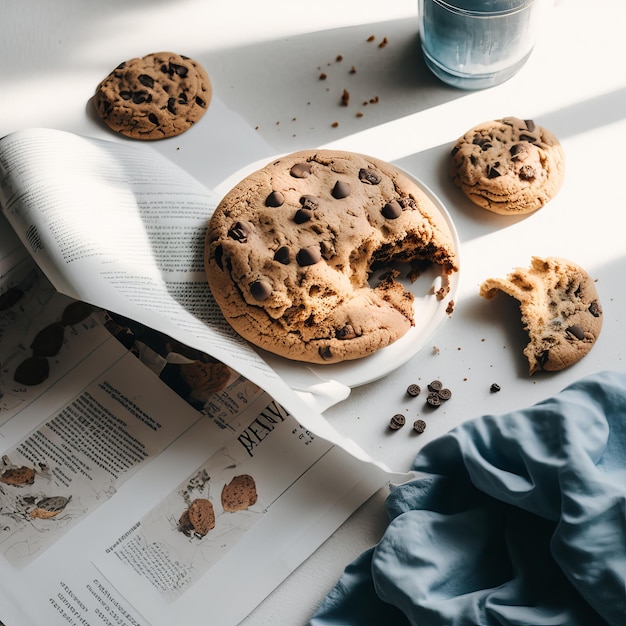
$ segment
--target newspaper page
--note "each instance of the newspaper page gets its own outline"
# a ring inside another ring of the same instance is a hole
[[[2,620],[9,625],[164,626],[198,618],[211,606],[210,624],[226,626],[237,624],[358,506],[388,480],[387,474],[313,433],[262,388],[209,355],[117,313],[77,301],[60,292],[35,268],[0,309],[0,563]]]
[[[320,414],[329,404],[303,403],[303,397],[317,392],[312,388],[299,395],[227,324],[214,300],[204,275],[203,252],[206,225],[219,198],[179,167],[149,147],[116,143],[49,129],[29,129],[4,137],[0,142],[0,200],[4,213],[37,263],[60,293],[109,309],[161,331],[224,362],[280,400],[312,432],[340,446],[366,462],[377,463],[353,441],[340,435]],[[323,400],[330,385],[330,404],[346,397],[349,389],[339,389],[337,397],[331,381],[320,394]]]

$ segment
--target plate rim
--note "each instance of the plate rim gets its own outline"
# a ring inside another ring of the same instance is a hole
[[[447,208],[436,193],[420,179],[403,167],[389,163],[416,184],[439,209],[450,230],[457,261],[458,270],[449,276],[449,290],[444,299],[440,300],[441,306],[446,305],[444,313],[437,322],[425,335],[421,341],[414,342],[413,335],[418,329],[413,327],[402,337],[391,344],[365,357],[332,364],[320,364],[290,359],[273,353],[248,342],[258,355],[282,378],[295,389],[307,390],[307,386],[302,384],[302,373],[308,373],[311,387],[325,381],[337,382],[352,389],[380,380],[405,364],[422,350],[428,341],[432,339],[450,316],[447,311],[450,301],[457,302],[455,297],[459,290],[461,268],[460,249],[460,241],[456,227]],[[283,153],[254,161],[234,172],[214,187],[214,191],[222,198],[241,180],[255,171],[289,154]],[[391,359],[392,363],[389,367],[380,368],[378,363],[391,353],[400,352],[410,343],[416,343],[413,349],[405,350],[401,358],[396,355]],[[367,370],[371,364],[371,375],[354,375],[355,371]],[[299,377],[293,372],[299,370]]]

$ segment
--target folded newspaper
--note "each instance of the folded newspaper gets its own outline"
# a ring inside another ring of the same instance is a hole
[[[28,129],[0,139],[0,455],[0,618],[9,626],[68,625],[168,626],[209,613],[212,626],[235,626],[336,529],[366,499],[395,475],[335,430],[322,415],[324,408],[347,394],[324,383],[295,391],[252,349],[233,332],[218,311],[204,277],[202,251],[207,218],[220,198],[170,161],[145,145],[105,141],[48,129]]]

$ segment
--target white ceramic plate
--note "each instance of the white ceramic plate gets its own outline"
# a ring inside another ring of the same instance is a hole
[[[431,345],[434,335],[449,316],[447,309],[450,302],[456,299],[459,285],[460,272],[456,272],[446,279],[449,283],[449,294],[440,301],[434,294],[442,285],[444,279],[438,265],[420,274],[419,278],[412,282],[407,279],[398,279],[414,296],[414,313],[415,325],[399,340],[367,357],[336,364],[311,364],[290,360],[260,349],[256,350],[280,376],[293,388],[302,390],[318,385],[324,381],[334,381],[351,388],[372,382],[385,376],[405,363],[427,345]],[[441,211],[452,233],[454,247],[458,258],[460,246],[457,231],[447,210],[437,196],[423,183],[407,171],[403,170],[406,176],[414,181]],[[220,195],[224,195],[233,188],[235,184],[248,175],[279,157],[274,157],[255,162],[249,165],[230,176],[216,187],[216,192]]]

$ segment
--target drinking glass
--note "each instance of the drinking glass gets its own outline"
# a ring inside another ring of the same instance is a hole
[[[450,85],[464,89],[480,89],[498,85],[515,75],[528,59],[534,47],[541,0],[418,0],[419,24],[422,51],[427,66],[440,79]]]

